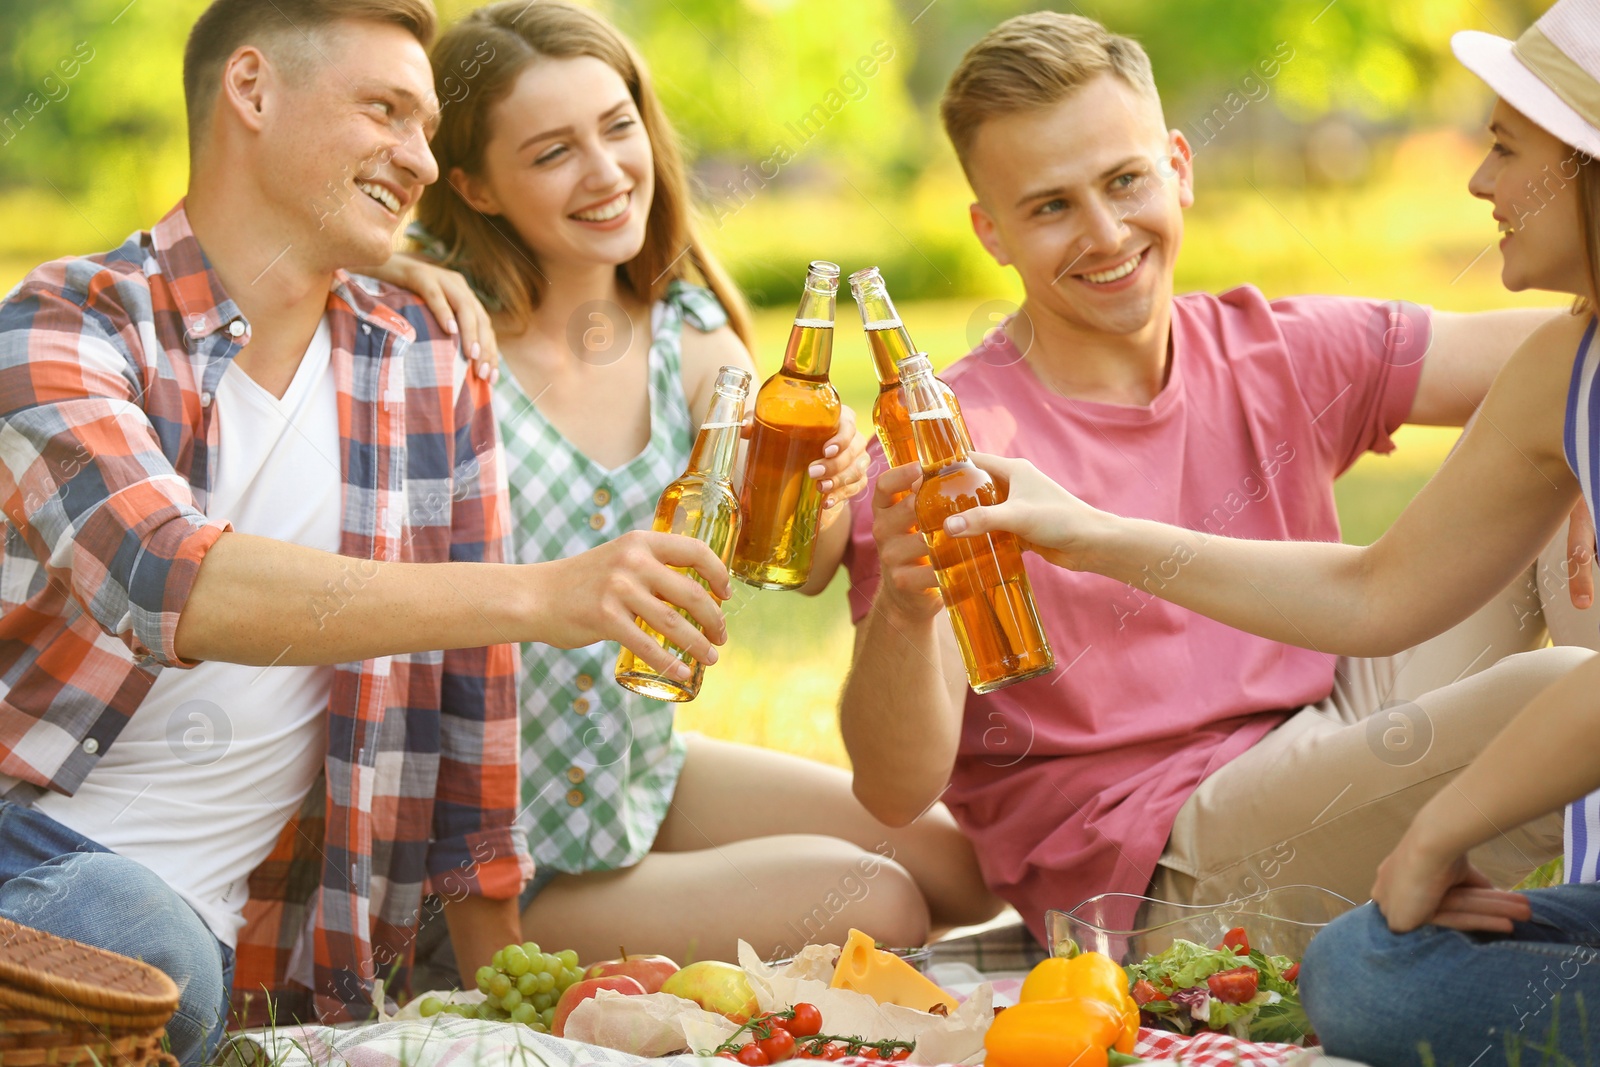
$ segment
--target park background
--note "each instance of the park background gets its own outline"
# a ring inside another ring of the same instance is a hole
[[[1140,40],[1151,54],[1169,121],[1196,146],[1197,193],[1177,271],[1178,291],[1256,284],[1270,296],[1312,292],[1403,298],[1454,312],[1562,302],[1547,294],[1510,295],[1500,288],[1490,208],[1467,195],[1465,182],[1487,148],[1488,91],[1450,58],[1449,35],[1468,27],[1515,37],[1549,5],[1538,0],[1070,0],[1054,8],[1088,15]],[[963,51],[997,21],[1040,5],[1016,0],[622,0],[596,4],[639,44],[693,164],[708,237],[758,308],[756,361],[765,374],[777,369],[807,260],[881,266],[912,336],[941,366],[961,356],[1021,297],[1015,277],[987,259],[967,229],[968,190],[937,122],[937,97]],[[184,35],[206,0],[4,0],[0,17],[0,288],[7,291],[36,263],[68,253],[106,249],[159,218],[183,193],[186,171],[180,66]],[[836,723],[836,697],[848,665],[852,635],[842,573],[819,598],[736,587],[729,647],[695,703],[680,707],[679,726],[847,765]],[[1393,455],[1364,457],[1336,486],[1346,540],[1365,544],[1377,537],[1446,454],[1455,432],[1406,428]],[[841,299],[832,377],[865,424],[876,385],[853,303]],[[472,0],[437,0],[445,23],[476,6]]]

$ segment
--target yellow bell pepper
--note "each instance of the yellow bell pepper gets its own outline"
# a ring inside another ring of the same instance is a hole
[[[996,1016],[985,1037],[985,1067],[1108,1067],[1108,1050],[1117,1044],[1123,1030],[1123,1018],[1118,1009],[1099,1000],[1080,998],[1041,1000],[1019,1003],[1002,1011]]]
[[[1115,1046],[1119,1052],[1132,1053],[1139,1026],[1139,1007],[1129,994],[1129,981],[1122,967],[1103,954],[1089,951],[1072,958],[1051,958],[1040,963],[1027,975],[1019,995],[1019,1003],[1080,998],[1101,1002],[1118,1012],[1123,1025]]]

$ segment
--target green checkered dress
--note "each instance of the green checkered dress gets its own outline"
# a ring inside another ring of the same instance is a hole
[[[685,758],[685,743],[673,731],[673,705],[637,695],[615,684],[613,674],[620,646],[603,641],[574,651],[533,643],[521,647],[522,820],[536,865],[569,873],[625,867],[638,862],[651,847],[668,808]],[[650,528],[659,494],[686,469],[695,434],[681,375],[681,340],[684,321],[706,333],[727,323],[726,315],[711,291],[675,280],[653,312],[654,335],[649,355],[651,436],[643,452],[617,469],[604,469],[573,446],[543,417],[509,372],[501,376],[493,396],[506,451],[517,561],[530,564],[568,557],[603,544],[628,531]]]

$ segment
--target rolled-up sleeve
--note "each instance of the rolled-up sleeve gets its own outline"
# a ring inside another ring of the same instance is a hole
[[[471,894],[499,900],[517,895],[534,870],[525,838],[515,827],[519,793],[516,646],[503,644],[445,652],[441,700],[440,762],[428,864],[431,890],[452,899]],[[510,511],[504,466],[487,383],[469,375],[456,395],[451,561],[503,563],[510,559]]]
[[[206,552],[229,525],[206,517],[195,506],[189,482],[175,470],[141,404],[141,377],[124,339],[104,309],[83,306],[53,291],[27,283],[0,306],[0,495],[7,518],[42,565],[47,578],[80,606],[103,630],[122,639],[134,654],[168,666],[191,666],[177,657],[175,639],[179,619]]]

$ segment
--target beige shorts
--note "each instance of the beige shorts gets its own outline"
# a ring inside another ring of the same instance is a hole
[[[1151,896],[1178,903],[1205,905],[1283,885],[1312,884],[1331,889],[1358,903],[1368,900],[1377,867],[1398,841],[1419,807],[1473,759],[1534,695],[1600,649],[1600,606],[1580,613],[1570,605],[1564,572],[1565,530],[1530,571],[1463,624],[1408,652],[1381,659],[1340,659],[1333,693],[1322,702],[1301,709],[1245,753],[1207,778],[1181,809],[1151,884]],[[1558,812],[1505,832],[1469,857],[1496,884],[1507,888],[1562,852],[1563,815]]]

